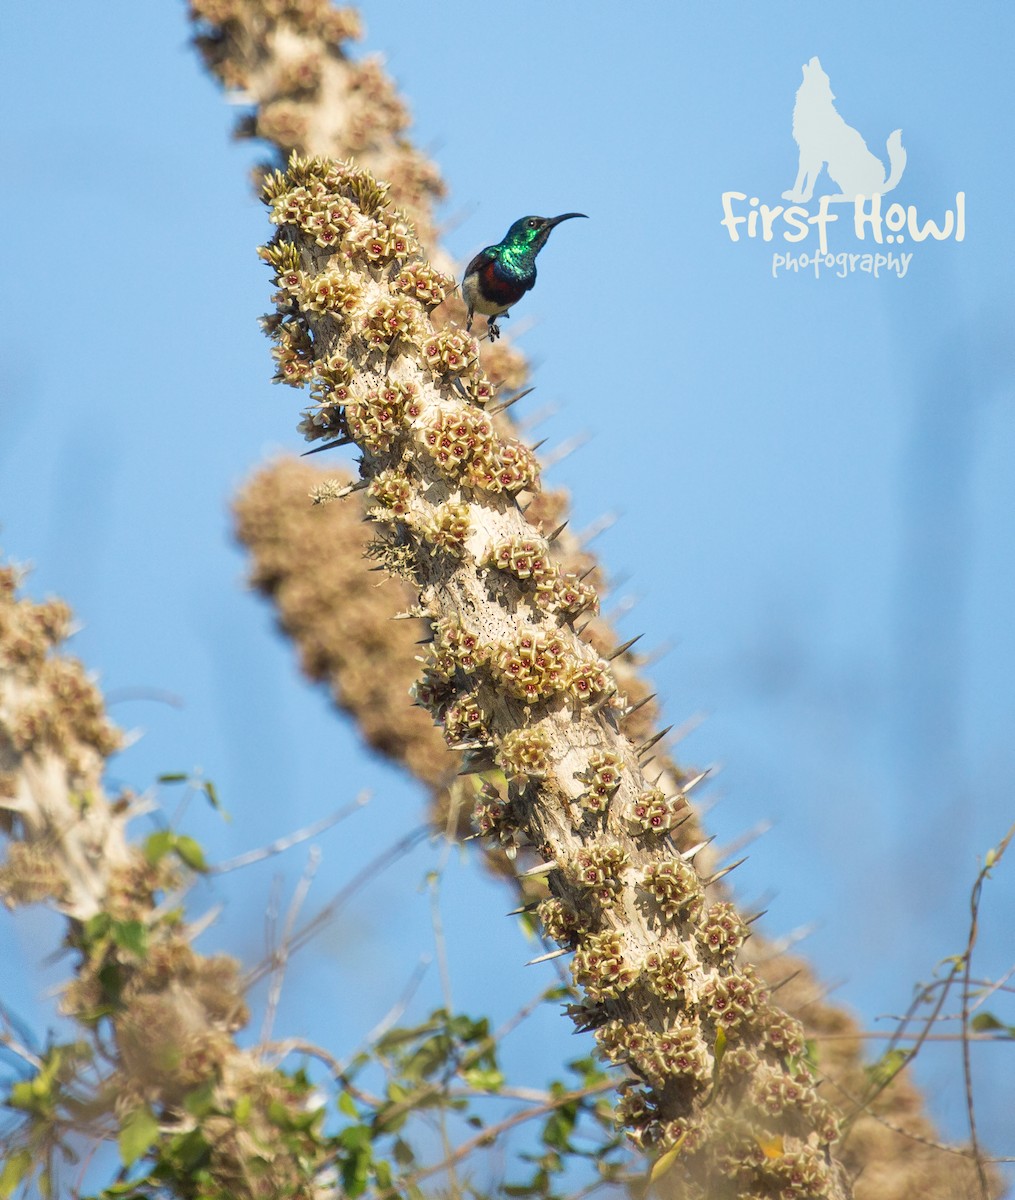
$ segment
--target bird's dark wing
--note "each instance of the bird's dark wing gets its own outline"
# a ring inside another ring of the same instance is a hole
[[[492,246],[488,246],[482,250],[471,260],[466,268],[464,275],[467,276],[479,270],[484,266],[497,258],[497,253],[496,248]]]

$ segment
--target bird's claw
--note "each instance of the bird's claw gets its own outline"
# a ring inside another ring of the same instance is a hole
[[[496,322],[492,320],[488,322],[488,337],[491,342],[496,341],[501,332],[499,327]]]

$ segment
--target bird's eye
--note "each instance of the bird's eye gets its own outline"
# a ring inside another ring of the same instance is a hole
[[[537,218],[533,218],[529,220],[528,224],[530,228],[535,229],[539,228],[540,223]]]

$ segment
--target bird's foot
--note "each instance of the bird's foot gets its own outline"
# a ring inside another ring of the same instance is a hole
[[[488,323],[488,337],[491,342],[495,341],[499,337],[501,332],[498,325],[495,321],[491,320]]]

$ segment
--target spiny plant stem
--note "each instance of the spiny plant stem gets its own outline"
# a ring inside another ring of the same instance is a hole
[[[500,788],[488,780],[476,814],[480,828],[503,842],[532,846],[544,857],[551,896],[538,909],[546,934],[574,953],[572,973],[585,998],[571,1012],[580,1028],[594,1028],[602,1054],[630,1071],[618,1109],[631,1137],[685,1174],[689,1195],[725,1197],[796,1195],[841,1200],[850,1194],[843,1170],[829,1157],[839,1124],[805,1062],[802,1028],[771,1003],[766,988],[738,954],[751,929],[728,901],[711,899],[690,852],[676,853],[669,834],[686,813],[686,799],[657,792],[640,760],[652,747],[633,745],[618,728],[624,704],[610,667],[571,626],[596,598],[590,587],[559,567],[552,547],[522,516],[517,497],[539,490],[538,464],[526,446],[500,434],[484,409],[496,392],[479,365],[476,341],[453,327],[435,331],[427,313],[442,301],[452,283],[422,260],[408,219],[387,204],[386,188],[361,168],[293,154],[287,170],[268,176],[263,189],[279,234],[260,252],[276,273],[278,314],[265,320],[292,383],[311,383],[314,404],[303,417],[329,437],[351,437],[362,452],[362,473],[378,535],[371,551],[381,565],[414,585],[434,637],[423,649],[416,698],[442,724],[450,745],[468,744],[467,770],[502,772]]]

